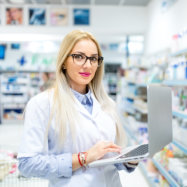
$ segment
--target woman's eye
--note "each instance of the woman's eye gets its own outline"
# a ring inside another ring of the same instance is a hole
[[[95,57],[91,57],[91,61],[94,61],[95,62],[99,60]]]
[[[74,57],[77,59],[83,59],[84,57],[82,55],[76,54]]]

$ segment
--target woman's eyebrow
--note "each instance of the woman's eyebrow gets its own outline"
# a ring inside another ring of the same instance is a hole
[[[76,53],[85,54],[85,53],[79,51],[76,51],[72,53]]]
[[[72,53],[77,53],[87,55],[84,53],[79,51],[76,51]],[[92,54],[91,56],[96,56],[97,55],[98,56],[97,52],[96,54]]]

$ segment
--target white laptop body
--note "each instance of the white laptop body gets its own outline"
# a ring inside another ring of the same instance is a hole
[[[96,167],[111,164],[119,163],[123,163],[131,161],[142,160],[149,157],[152,158],[154,154],[158,152],[168,144],[172,141],[172,106],[171,89],[168,87],[149,85],[147,88],[148,110],[148,124],[149,144],[144,144],[127,147],[123,149],[122,150],[121,154],[119,154],[111,158],[97,160],[88,164],[88,167]]]

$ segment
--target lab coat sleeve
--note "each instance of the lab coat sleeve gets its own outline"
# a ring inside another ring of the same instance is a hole
[[[71,177],[72,173],[72,155],[69,153],[65,153],[67,154],[57,155],[44,155],[46,156],[41,155],[37,155],[33,157],[25,157],[19,158],[19,170],[23,176],[28,177],[37,177],[49,179],[49,178],[58,177]]]
[[[25,113],[24,128],[23,139],[22,139],[18,155],[19,163],[19,169],[22,175],[29,177],[42,177],[46,178],[53,177],[71,177],[72,173],[72,154],[70,153],[51,155],[48,154],[48,145],[45,146],[44,141],[46,138],[46,130],[48,122],[49,116],[49,103],[46,98],[43,98],[41,94],[40,96],[36,96],[29,101],[27,105]]]

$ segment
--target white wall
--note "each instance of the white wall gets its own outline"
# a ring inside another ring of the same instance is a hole
[[[172,36],[173,35],[177,33],[181,32],[186,28],[187,30],[187,9],[186,11],[187,5],[187,0],[179,0],[174,3],[165,13],[161,9],[161,2],[163,1],[157,0],[152,0],[152,1],[148,6],[148,15],[149,19],[147,28],[146,39],[146,44],[145,53],[148,54],[153,54],[161,52],[168,48],[171,48]]]
[[[90,31],[94,34],[100,43],[109,43],[111,42],[118,43],[124,42],[127,34],[145,34],[147,23],[147,11],[146,7],[139,7],[129,6],[127,7],[117,6],[68,6],[69,22],[67,26],[50,26],[50,11],[51,7],[55,7],[57,6],[41,5],[36,7],[46,8],[47,14],[47,25],[43,26],[38,26],[28,25],[28,8],[35,6],[28,5],[20,6],[24,8],[24,24],[19,26],[7,25],[5,23],[5,9],[8,5],[5,4],[1,6],[2,22],[0,26],[0,42],[7,41],[11,42],[14,41],[22,42],[20,41],[48,40],[52,40],[61,41],[65,34],[74,29],[78,29],[79,28]],[[90,8],[90,26],[73,26],[73,8]],[[107,52],[103,51],[105,62],[110,63],[123,63],[125,60],[125,56],[126,55],[111,51]],[[16,62],[19,56],[24,54],[30,61],[29,55],[28,58],[26,53],[21,51],[20,53],[16,53],[17,56],[11,53],[7,53],[5,61],[9,63],[11,62],[17,64]]]
[[[0,25],[0,41],[5,40],[5,38],[11,39],[16,38],[16,40],[28,40],[32,38],[27,36],[27,34],[43,34],[37,39],[47,39],[45,38],[54,39],[60,39],[68,32],[74,29],[78,28],[82,28],[89,31],[93,32],[99,40],[112,40],[113,37],[115,41],[116,40],[120,40],[125,34],[144,34],[146,30],[147,24],[147,16],[146,7],[136,7],[130,6],[126,7],[114,6],[84,6],[86,8],[91,8],[91,13],[90,26],[78,27],[80,26],[73,26],[72,12],[74,8],[80,7],[81,6],[68,6],[69,14],[69,25],[62,27],[52,27],[48,24],[45,26],[28,26],[28,21],[27,8],[31,6],[27,5],[24,5],[24,18],[25,25],[21,26],[6,26],[4,19],[5,14],[4,10],[7,5],[1,5],[2,15],[2,25]],[[48,12],[47,14],[48,16],[50,9],[49,5],[39,5],[42,7],[46,7]],[[49,24],[49,15],[46,20]],[[15,33],[19,34],[15,38]],[[43,36],[46,34],[47,37]],[[21,37],[19,36],[21,32]],[[37,36],[34,37],[37,38]]]

